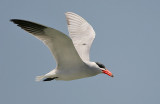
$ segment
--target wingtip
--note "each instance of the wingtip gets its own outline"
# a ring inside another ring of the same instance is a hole
[[[18,21],[18,19],[10,19],[10,22],[12,22],[16,24],[16,21]]]
[[[66,12],[65,14],[74,13],[72,12]]]
[[[65,15],[66,17],[73,12],[66,12]]]
[[[20,19],[10,19],[10,21],[14,23],[25,22],[31,22],[26,20]]]
[[[79,15],[73,12],[67,12],[65,13],[66,17],[68,15]]]
[[[14,22],[14,19],[10,19],[10,22]]]

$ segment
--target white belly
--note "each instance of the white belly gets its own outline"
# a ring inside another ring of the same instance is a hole
[[[92,69],[74,69],[72,70],[63,70],[59,71],[56,73],[58,76],[59,77],[55,79],[58,80],[64,80],[66,81],[69,80],[67,81],[72,80],[79,79],[89,77],[94,76],[102,72]]]

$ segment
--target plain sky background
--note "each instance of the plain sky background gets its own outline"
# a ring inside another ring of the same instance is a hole
[[[0,104],[160,104],[160,25],[160,0],[0,0],[0,79]],[[35,82],[35,76],[45,74],[56,67],[56,63],[47,47],[44,44],[34,37],[21,29],[9,21],[11,19],[23,19],[32,21],[52,27],[61,31],[68,35],[68,32],[64,13],[69,11],[77,13],[88,21],[93,27],[96,33],[96,37],[92,46],[90,56],[92,61],[98,61],[102,63],[116,76],[112,78],[103,74],[88,78],[70,81]]]

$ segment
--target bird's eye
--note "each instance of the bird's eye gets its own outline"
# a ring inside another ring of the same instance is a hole
[[[105,70],[105,66],[102,64],[98,62],[95,63],[101,68],[104,68]]]

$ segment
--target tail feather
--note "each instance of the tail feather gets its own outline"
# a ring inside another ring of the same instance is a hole
[[[35,81],[38,81],[36,82],[40,81],[46,77],[42,75],[43,76],[36,76]]]

